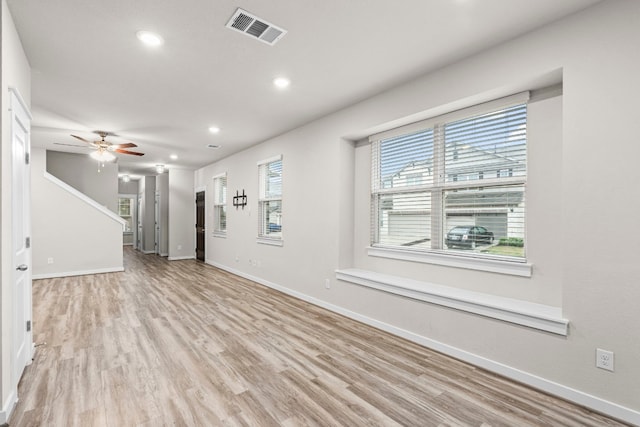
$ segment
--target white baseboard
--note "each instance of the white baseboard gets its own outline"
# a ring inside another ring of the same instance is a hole
[[[109,273],[116,272],[120,272],[124,271],[124,267],[120,266],[119,267],[103,268],[101,269],[83,270],[67,272],[45,273],[33,274],[32,279],[36,280],[40,279],[44,279],[75,276],[95,274]]]
[[[537,389],[578,404],[620,420],[636,425],[640,425],[640,412],[546,379],[460,349],[377,320],[290,289],[210,260],[204,260],[208,264],[310,303],[403,338],[439,352],[530,386]]]
[[[147,250],[144,250],[140,251],[144,254],[155,254],[155,250],[145,251]]]
[[[168,257],[168,253],[160,253],[159,256],[164,257]]]
[[[168,259],[169,261],[184,260],[191,259],[195,259],[195,255],[191,255],[189,256],[170,257],[169,255]]]
[[[8,423],[8,421],[18,401],[17,394],[17,390],[13,389],[10,393],[2,408],[2,411],[0,411],[0,424]]]

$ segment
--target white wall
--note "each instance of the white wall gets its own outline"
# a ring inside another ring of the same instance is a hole
[[[522,380],[640,423],[640,341],[635,336],[640,327],[637,303],[640,298],[640,265],[637,261],[638,227],[627,227],[622,239],[619,220],[640,209],[635,182],[630,175],[640,156],[640,145],[633,140],[640,130],[635,100],[640,96],[640,60],[638,53],[640,2],[623,0],[603,2],[578,14],[420,78],[196,171],[195,187],[206,186],[211,194],[213,175],[228,172],[227,238],[206,237],[208,262],[342,310],[429,342],[439,343],[493,365]],[[564,97],[530,107],[537,121],[561,113],[562,123],[541,131],[556,136],[549,139],[529,135],[540,143],[530,147],[530,187],[528,226],[540,231],[539,235],[528,232],[528,252],[534,276],[527,278],[367,257],[369,226],[369,175],[368,146],[355,148],[343,138],[359,139],[375,132],[530,88],[543,80],[555,81],[562,75]],[[355,267],[497,295],[558,306],[571,323],[568,337],[562,337],[365,288],[334,280],[336,268]],[[257,245],[257,160],[283,154],[283,247]],[[595,369],[595,347],[615,351],[616,373]],[[250,204],[243,211],[231,207],[231,196],[244,188]],[[211,209],[207,206],[207,230],[213,230]],[[324,289],[325,279],[330,279],[331,289]],[[548,224],[555,232],[543,229]]]
[[[168,223],[168,231],[169,235],[168,244],[168,259],[171,260],[195,258],[195,205],[194,182],[194,172],[189,170],[170,169],[168,173],[169,178],[168,185],[169,192]]]
[[[12,165],[10,129],[9,95],[8,87],[16,88],[29,108],[31,103],[30,68],[5,0],[2,0],[1,11],[1,108],[2,140],[0,154],[0,228],[2,239],[0,250],[1,275],[0,308],[0,423],[12,408],[11,404],[17,393],[15,385],[11,384],[11,372],[10,359],[12,328],[13,311],[12,274],[14,270],[12,258],[11,238],[12,232],[12,194],[11,187]]]
[[[109,210],[110,216],[72,194],[45,178],[46,152],[40,148],[33,148],[31,173],[32,187],[32,253],[34,278],[53,277],[123,270],[122,235],[123,229],[122,225]]]
[[[120,178],[118,181],[118,194],[138,194],[139,190],[139,180],[131,180],[128,182],[123,182]]]
[[[47,151],[47,171],[78,190],[113,212],[117,212],[118,196],[118,164],[106,162],[103,166],[87,154],[66,153],[53,151]]]

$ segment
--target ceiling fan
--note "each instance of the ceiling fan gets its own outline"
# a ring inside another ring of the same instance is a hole
[[[79,136],[71,134],[71,136],[83,142],[87,143],[90,147],[71,144],[55,143],[53,144],[82,147],[97,149],[89,155],[94,158],[101,161],[110,161],[115,159],[115,156],[110,152],[139,156],[145,155],[143,153],[127,150],[129,148],[137,147],[137,145],[131,142],[119,144],[114,144],[104,140],[108,136],[113,136],[112,133],[104,131],[93,131],[102,138],[99,140],[91,141]]]

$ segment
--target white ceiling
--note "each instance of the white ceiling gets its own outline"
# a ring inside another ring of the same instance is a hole
[[[70,133],[95,140],[92,130],[105,130],[118,134],[110,142],[134,141],[145,157],[118,155],[121,172],[153,174],[153,165],[161,163],[174,167],[196,169],[420,75],[500,43],[598,2],[593,0],[263,0],[7,0],[32,70],[32,145],[59,151],[88,153],[87,149],[53,144],[76,144]],[[224,27],[238,6],[289,32],[272,47]],[[134,35],[139,30],[157,31],[166,41],[162,47],[153,49],[141,44]],[[287,76],[293,83],[285,90],[276,90],[271,81],[278,76]],[[216,136],[207,131],[214,124],[222,129]],[[216,151],[206,147],[208,143],[223,146]],[[168,157],[174,153],[180,157],[174,161]]]

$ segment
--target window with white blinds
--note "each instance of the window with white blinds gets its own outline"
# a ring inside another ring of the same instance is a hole
[[[527,93],[427,120],[370,137],[372,144],[372,190],[371,194],[372,218],[372,246],[411,250],[467,254],[482,257],[524,259],[526,159]]]
[[[213,177],[214,191],[214,234],[219,235],[226,235],[227,225],[226,211],[227,197],[227,178],[226,173]]]
[[[278,156],[258,163],[259,173],[259,228],[258,235],[260,243],[270,243],[277,242],[282,240],[282,156]]]

